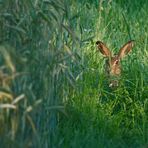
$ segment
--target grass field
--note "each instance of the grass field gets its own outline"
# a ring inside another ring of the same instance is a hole
[[[148,148],[148,18],[148,0],[98,0],[30,0],[26,1],[10,0],[1,0],[0,3],[0,144],[2,148],[24,147],[59,148]],[[98,40],[104,41],[113,52],[118,52],[121,46],[130,40],[134,40],[134,46],[130,54],[121,61],[123,71],[120,80],[120,86],[116,89],[112,89],[108,87],[108,80],[104,73],[104,65],[105,61],[102,55],[97,51],[95,43]]]

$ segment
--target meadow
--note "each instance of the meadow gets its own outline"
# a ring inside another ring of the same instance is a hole
[[[39,148],[138,148],[148,148],[148,18],[148,0],[80,0],[22,0],[0,0],[0,147],[5,148]],[[108,79],[105,75],[104,69],[105,59],[97,50],[96,45],[97,40],[104,42],[115,54],[128,40],[134,40],[134,46],[132,50],[121,62],[123,71],[120,80],[120,85],[115,89],[111,89],[108,85]]]

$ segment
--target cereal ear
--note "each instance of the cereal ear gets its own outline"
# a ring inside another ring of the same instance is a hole
[[[118,56],[119,60],[120,59],[122,58],[130,52],[133,46],[133,42],[135,41],[132,40],[130,41],[129,41],[125,44],[124,45],[119,51]]]
[[[103,42],[99,41],[96,42],[97,47],[101,53],[107,57],[110,57],[111,56],[111,52],[106,46]]]

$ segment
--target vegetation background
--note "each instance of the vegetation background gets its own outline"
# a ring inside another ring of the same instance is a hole
[[[148,146],[148,46],[148,0],[97,0],[56,0],[0,0],[0,147],[5,148],[21,147],[64,148],[147,148]],[[113,51],[118,51],[121,46],[130,39],[134,39],[135,43],[132,52],[122,62],[123,71],[121,79],[121,84],[115,91],[108,88],[106,77],[104,75],[104,60],[101,54],[96,52],[95,42],[100,39],[107,44]]]

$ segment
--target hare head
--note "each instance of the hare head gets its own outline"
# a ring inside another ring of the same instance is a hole
[[[99,41],[96,42],[97,47],[99,50],[107,59],[106,58],[105,70],[108,76],[114,78],[118,78],[116,77],[120,76],[121,70],[120,61],[124,56],[130,52],[133,46],[133,40],[132,40],[128,42],[120,49],[118,54],[114,55],[112,53],[103,42]],[[118,80],[116,79],[112,80],[110,80],[109,88],[110,87],[117,87],[118,85]]]

